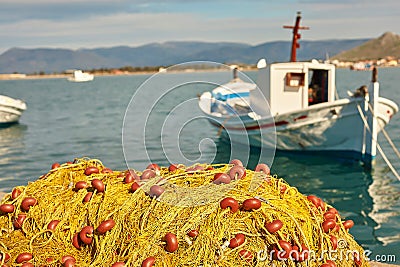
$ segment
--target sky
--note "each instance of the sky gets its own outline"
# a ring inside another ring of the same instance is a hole
[[[302,25],[311,27],[309,31],[302,31],[302,40],[313,40],[375,38],[388,31],[400,34],[400,0],[246,0],[94,0],[0,0],[0,54],[13,47],[32,48],[59,48],[74,49],[119,46],[139,46],[148,43],[174,41],[236,42],[255,45],[270,41],[291,40],[290,31],[282,28],[283,25],[293,25],[297,10],[302,12]]]

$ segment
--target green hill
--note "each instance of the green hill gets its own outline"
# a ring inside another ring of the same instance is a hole
[[[366,42],[361,45],[346,51],[340,53],[331,58],[336,59],[342,61],[349,61],[370,60],[379,59],[389,57],[400,58],[400,35],[390,32],[386,32],[381,36],[375,39],[372,39]]]

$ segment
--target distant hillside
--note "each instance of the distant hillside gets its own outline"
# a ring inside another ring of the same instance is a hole
[[[353,61],[364,60],[377,59],[384,58],[390,56],[396,58],[400,58],[400,35],[391,32],[387,32],[378,38],[370,40],[361,45],[347,51],[338,54],[332,59],[337,59],[343,61]]]
[[[250,64],[256,64],[259,59],[264,58],[269,62],[277,62],[288,61],[290,57],[291,42],[287,41],[276,41],[260,44],[260,45],[237,48],[229,47],[222,47],[218,49],[207,50],[193,55],[192,57],[201,60],[207,60],[221,62],[236,62]],[[313,41],[300,41],[300,48],[298,51],[298,60],[325,59],[327,55],[334,55],[343,51],[359,45],[369,40],[370,39],[363,39],[359,40],[335,40]]]
[[[0,55],[0,73],[11,73],[15,72],[22,73],[31,73],[43,71],[48,72],[58,72],[76,67],[82,69],[92,68],[94,66],[101,67],[105,67],[114,63],[117,64],[117,63],[89,51],[76,51],[65,49],[50,49],[46,48],[30,49],[13,48]]]
[[[250,47],[250,45],[239,43],[232,43],[224,42],[218,43],[196,42],[167,42],[165,43],[153,43],[136,47],[130,47],[126,46],[107,48],[87,49],[78,51],[93,53],[111,61],[117,61],[116,65],[109,65],[109,67],[134,66],[163,66],[181,63],[189,59],[194,60],[197,54],[207,53],[207,51],[238,49],[244,49]]]
[[[73,50],[63,49],[51,49],[43,48],[33,49],[13,48],[0,55],[0,73],[37,73],[43,71],[47,73],[60,72],[71,69],[117,68],[125,66],[141,67],[146,66],[167,66],[184,62],[198,60],[206,60],[224,63],[235,63],[256,64],[260,58],[266,58],[268,62],[280,62],[289,60],[290,41],[275,41],[253,46],[242,43],[232,43],[224,42],[218,43],[196,42],[176,42],[154,43],[136,47],[121,46],[117,47]],[[355,40],[300,41],[301,47],[298,51],[298,60],[325,59],[327,55],[334,55],[346,50],[356,47],[368,41],[368,39],[359,39]]]

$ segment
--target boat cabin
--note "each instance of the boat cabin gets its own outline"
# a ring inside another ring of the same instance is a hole
[[[256,90],[250,91],[250,101],[252,109],[257,113],[261,115],[265,114],[265,104],[260,95],[261,90],[270,107],[270,111],[272,115],[281,114],[298,110],[302,110],[316,104],[327,102],[333,102],[335,99],[335,65],[319,63],[315,59],[311,62],[297,62],[275,63],[267,66],[266,62],[263,58],[257,65],[259,72],[259,77],[257,83],[260,90]]]

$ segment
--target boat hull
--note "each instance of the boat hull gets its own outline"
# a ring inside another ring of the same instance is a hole
[[[20,115],[12,114],[8,112],[4,112],[0,110],[0,124],[6,124],[4,125],[15,123],[19,121],[20,117]]]
[[[2,126],[18,122],[22,114],[26,109],[26,105],[23,101],[5,96],[1,95],[0,98],[0,125]]]
[[[324,103],[313,106],[307,109],[274,116],[257,120],[252,120],[245,117],[227,118],[215,116],[208,114],[209,120],[213,126],[224,129],[223,138],[229,138],[231,142],[236,142],[252,146],[294,152],[311,152],[340,154],[341,156],[361,159],[365,153],[364,140],[367,130],[362,119],[360,112],[364,114],[365,105],[364,98],[349,98],[335,101],[331,103]],[[383,98],[379,98],[379,104],[377,115],[379,126],[378,130],[382,129],[390,120],[391,116],[398,111],[397,105],[391,101]]]
[[[73,82],[85,82],[92,81],[94,78],[94,76],[92,76],[90,77],[80,78],[76,78],[72,77],[68,78],[68,81]]]
[[[68,78],[67,80],[71,82],[85,82],[92,81],[94,79],[94,75],[89,73],[85,73],[80,70],[76,70],[75,72],[74,70],[73,76]]]

